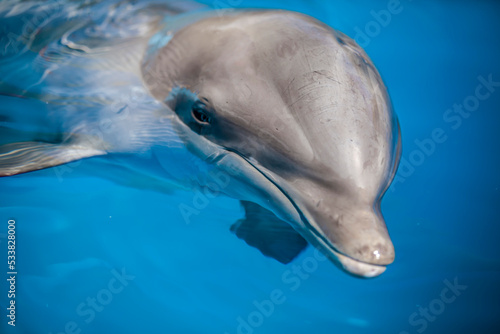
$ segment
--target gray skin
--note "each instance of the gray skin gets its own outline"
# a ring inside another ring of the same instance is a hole
[[[395,173],[400,155],[399,127],[384,84],[368,56],[353,40],[310,17],[293,12],[274,11],[270,12],[244,12],[221,17],[208,17],[204,14],[197,18],[183,21],[166,33],[173,35],[166,45],[152,45],[144,60],[142,70],[144,82],[156,99],[165,102],[177,115],[174,126],[191,151],[221,170],[230,172],[234,182],[243,185],[223,189],[226,194],[240,199],[253,201],[270,210],[287,222],[307,240],[347,272],[361,277],[372,277],[381,274],[394,259],[394,250],[380,208],[380,202]]]
[[[61,139],[18,141],[0,146],[0,176],[7,176],[55,166],[76,160],[101,155],[130,168],[151,178],[140,184],[168,180],[173,162],[170,153],[175,145],[185,146],[227,181],[221,189],[215,189],[210,173],[193,175],[186,169],[187,178],[194,184],[220,191],[244,202],[246,219],[232,227],[236,235],[265,254],[287,264],[304,246],[303,237],[348,273],[364,277],[378,276],[394,260],[394,250],[380,210],[380,199],[393,178],[400,154],[399,126],[384,85],[377,71],[363,50],[346,36],[307,16],[285,11],[243,12],[217,17],[211,12],[167,16],[163,28],[154,23],[133,39],[125,38],[118,47],[86,48],[89,52],[69,54],[67,61],[46,78],[48,87],[67,86],[78,87],[90,94],[100,89],[109,94],[111,102],[120,96],[115,92],[115,80],[127,82],[140,92],[145,84],[154,98],[146,94],[137,100],[134,108],[122,113],[102,103],[96,111],[70,109],[64,104],[50,112],[62,129],[49,129],[48,133],[60,132]],[[74,49],[84,42],[93,47],[96,41],[90,35],[88,40],[61,38]],[[117,161],[134,154],[133,163]],[[108,39],[98,40],[105,45]]]

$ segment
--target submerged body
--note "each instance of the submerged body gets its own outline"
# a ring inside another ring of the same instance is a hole
[[[170,17],[162,22],[148,21],[147,29],[123,45],[128,48],[104,52],[100,58],[111,60],[96,70],[105,71],[107,64],[135,89],[137,108],[107,110],[103,107],[96,115],[58,112],[60,132],[64,134],[58,144],[40,139],[7,144],[1,147],[0,174],[5,176],[53,166],[83,158],[99,155],[133,154],[142,156],[144,163],[135,169],[160,179],[173,176],[168,167],[168,151],[174,146],[185,146],[196,156],[228,179],[220,191],[243,202],[247,216],[232,227],[233,232],[248,243],[284,263],[291,261],[309,242],[348,272],[358,276],[371,277],[380,274],[394,258],[394,250],[380,211],[380,199],[394,176],[399,154],[399,130],[384,84],[367,55],[348,37],[307,16],[284,11],[232,13],[221,17],[209,12]],[[197,175],[191,181],[198,186],[213,188],[209,178]],[[89,59],[76,54],[67,66]],[[108,73],[103,79],[117,80]],[[123,57],[124,51],[130,51],[129,57]],[[97,123],[100,129],[97,134],[94,130]],[[62,80],[55,75],[54,82]]]

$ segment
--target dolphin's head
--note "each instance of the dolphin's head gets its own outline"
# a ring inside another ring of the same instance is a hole
[[[145,81],[153,95],[167,104],[177,115],[182,128],[204,158],[213,160],[214,153],[237,157],[240,168],[257,180],[257,175],[265,181],[254,182],[261,188],[262,203],[289,222],[305,238],[348,272],[358,276],[371,277],[382,273],[394,258],[394,249],[380,210],[380,199],[392,180],[399,157],[399,128],[384,85],[377,71],[363,50],[348,37],[307,16],[288,12],[245,12],[228,16],[205,18],[178,30],[169,41],[144,63],[143,72]],[[218,166],[224,170],[226,159],[218,158]]]

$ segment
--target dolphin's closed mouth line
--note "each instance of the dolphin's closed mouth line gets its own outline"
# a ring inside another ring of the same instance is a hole
[[[387,267],[383,265],[374,264],[362,261],[361,261],[341,252],[334,247],[329,240],[319,233],[319,231],[310,224],[308,220],[296,204],[288,194],[275,182],[246,158],[246,157],[235,150],[227,147],[222,147],[226,152],[233,153],[239,156],[243,159],[256,170],[262,175],[278,189],[291,203],[298,213],[301,219],[308,228],[319,239],[323,242],[330,247],[333,252],[340,254],[354,261],[372,266],[382,268]],[[222,159],[222,155],[217,155],[213,160],[214,162]]]

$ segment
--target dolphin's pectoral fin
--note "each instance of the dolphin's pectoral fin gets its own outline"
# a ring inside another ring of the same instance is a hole
[[[0,146],[0,176],[8,176],[33,171],[55,166],[63,164],[84,158],[106,154],[106,152],[99,150],[75,144],[59,144],[40,142],[20,142]]]
[[[235,233],[238,238],[242,239],[249,245],[258,249],[265,255],[273,258],[284,264],[291,262],[299,253],[305,249],[308,244],[306,240],[287,223],[281,220],[270,211],[253,202],[241,201],[246,213],[245,218],[239,220],[231,226],[231,231]]]

